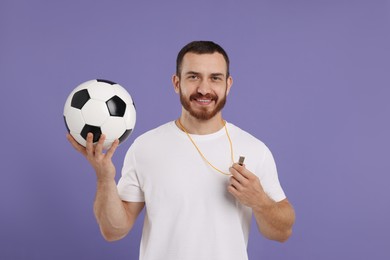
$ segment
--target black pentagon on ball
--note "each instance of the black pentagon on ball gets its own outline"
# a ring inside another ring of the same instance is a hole
[[[133,129],[127,129],[121,137],[119,137],[119,142],[121,143],[125,140],[126,140],[129,135],[131,134]]]
[[[101,128],[99,127],[86,124],[83,128],[80,134],[85,140],[87,139],[87,135],[88,133],[92,133],[93,135],[93,141],[94,143],[98,141],[102,133],[101,130]]]
[[[71,106],[75,108],[81,109],[90,98],[90,96],[87,89],[82,89],[74,94],[71,101]]]
[[[118,84],[109,80],[101,79],[97,79],[97,82],[102,82],[112,85]]]
[[[111,116],[119,117],[123,117],[125,113],[126,109],[126,103],[119,97],[115,95],[107,101],[106,102],[109,112]]]

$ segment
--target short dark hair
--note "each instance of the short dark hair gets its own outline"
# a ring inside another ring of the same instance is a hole
[[[227,68],[227,73],[226,77],[229,77],[230,74],[229,69],[229,62],[230,64],[229,58],[225,50],[219,45],[211,41],[192,41],[183,47],[180,51],[177,56],[176,63],[176,74],[179,78],[180,77],[183,58],[184,57],[186,53],[205,54],[212,54],[216,52],[222,54],[226,62]]]

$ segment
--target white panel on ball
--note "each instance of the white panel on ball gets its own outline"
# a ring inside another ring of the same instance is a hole
[[[85,124],[84,118],[82,114],[81,110],[69,106],[65,108],[65,112],[64,113],[66,116],[66,120],[67,126],[71,132],[78,133],[79,135],[81,131]]]
[[[104,144],[105,149],[109,148],[114,140],[119,138],[120,137],[124,134],[126,130],[126,126],[124,121],[123,118],[119,117],[109,117],[105,123],[106,124],[103,124],[101,128],[102,132],[106,135],[106,140]]]
[[[127,129],[133,129],[133,128],[136,123],[136,112],[133,106],[134,105],[130,105],[131,109],[127,109],[124,116],[123,117]]]
[[[107,137],[108,138],[114,140],[117,138],[119,138],[126,130],[126,125],[122,117],[111,117],[107,119],[107,120],[101,127],[102,133],[104,133]]]
[[[85,104],[81,110],[86,124],[97,126],[101,126],[108,118],[110,116],[106,105],[105,102],[98,100],[91,99]]]
[[[90,97],[93,99],[104,101],[104,102],[108,100],[112,97],[116,95],[115,90],[113,87],[108,87],[108,84],[104,82],[95,82],[97,83],[91,86],[90,85],[89,91]]]

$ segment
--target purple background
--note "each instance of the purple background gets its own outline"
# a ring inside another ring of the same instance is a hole
[[[90,166],[66,141],[62,112],[64,103],[70,91],[80,83],[93,78],[104,78],[119,82],[129,90],[137,105],[137,124],[134,132],[127,142],[120,146],[114,160],[120,171],[125,152],[134,139],[145,131],[180,116],[180,105],[170,81],[175,68],[176,54],[183,45],[195,39],[208,39],[219,43],[230,53],[234,83],[224,114],[225,118],[262,139],[274,153],[283,187],[296,210],[297,218],[293,236],[284,244],[264,240],[253,225],[248,249],[251,259],[297,259],[301,260],[344,259],[390,259],[389,242],[390,224],[389,181],[390,43],[390,2],[381,0],[287,1],[204,1],[34,1],[2,0],[0,4],[0,73],[2,94],[0,103],[2,144],[0,170],[0,259],[137,259],[142,218],[126,239],[109,244],[101,237],[93,215],[92,207],[95,190],[95,176]]]

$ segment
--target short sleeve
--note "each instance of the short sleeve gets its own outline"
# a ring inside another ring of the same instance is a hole
[[[258,174],[259,178],[264,190],[269,197],[275,201],[278,202],[286,198],[285,194],[280,184],[279,180],[276,166],[273,155],[269,149],[265,145],[263,161],[259,166],[258,170]]]
[[[136,167],[135,150],[135,143],[129,149],[125,157],[123,166],[122,171],[122,175],[117,185],[118,191],[119,196],[122,200],[132,202],[145,202],[144,194],[141,187],[137,173]]]

